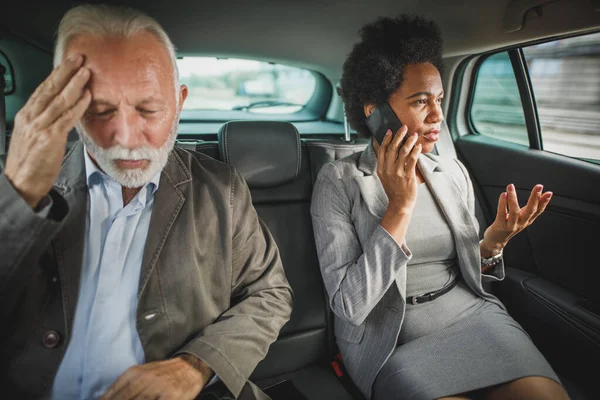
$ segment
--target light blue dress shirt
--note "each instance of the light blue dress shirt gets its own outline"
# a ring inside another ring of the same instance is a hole
[[[83,261],[78,299],[70,342],[56,376],[52,390],[52,399],[95,399],[102,395],[123,372],[132,366],[144,363],[145,357],[136,328],[137,297],[142,260],[152,212],[154,195],[159,186],[160,172],[143,189],[123,208],[122,189],[118,183],[99,170],[85,150],[85,164],[89,195]]]

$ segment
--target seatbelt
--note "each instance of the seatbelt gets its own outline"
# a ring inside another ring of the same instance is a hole
[[[342,362],[341,355],[342,354],[338,353],[333,361],[330,363],[334,371],[340,382],[344,387],[349,394],[356,400],[364,400],[365,397],[356,386],[348,374]]]

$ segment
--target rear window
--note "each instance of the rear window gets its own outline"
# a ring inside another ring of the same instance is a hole
[[[241,59],[205,57],[182,57],[177,60],[180,77],[180,82],[188,87],[189,93],[183,109],[188,111],[233,111],[257,114],[292,114],[301,112],[315,93],[317,81],[313,72],[298,68],[273,63]]]

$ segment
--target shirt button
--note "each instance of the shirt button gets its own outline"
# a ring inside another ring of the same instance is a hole
[[[59,345],[60,339],[60,334],[54,330],[50,330],[44,334],[42,340],[42,344],[47,348],[54,348]]]

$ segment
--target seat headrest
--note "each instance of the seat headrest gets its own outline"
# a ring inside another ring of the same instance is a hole
[[[277,186],[295,180],[298,176],[301,166],[301,145],[299,133],[293,124],[287,122],[269,121],[232,121],[223,125],[218,133],[219,149],[221,159],[236,168],[243,176],[250,188],[265,188]]]

